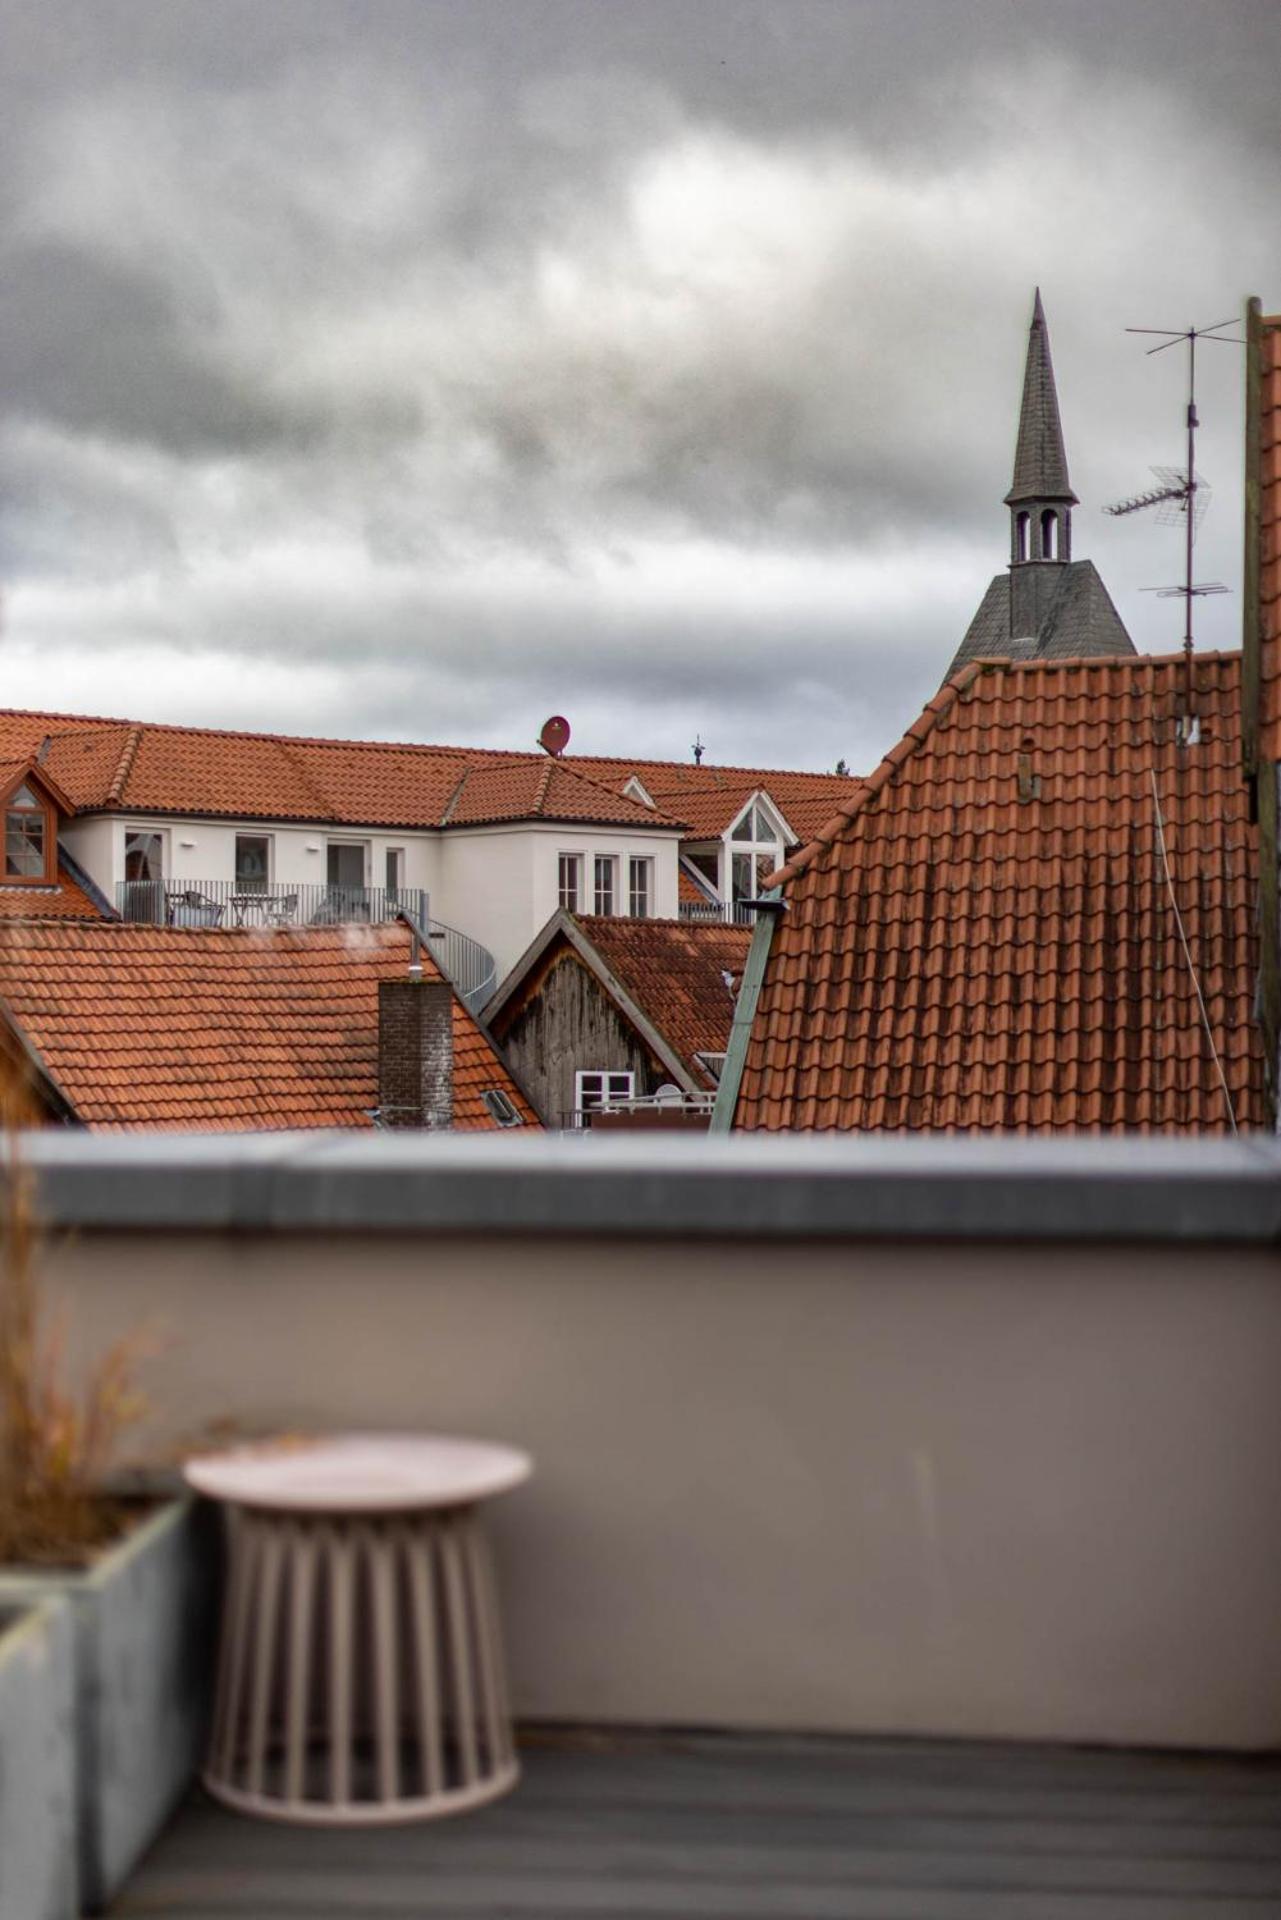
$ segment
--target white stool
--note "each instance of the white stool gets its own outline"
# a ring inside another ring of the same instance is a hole
[[[241,1812],[315,1824],[381,1824],[435,1817],[479,1806],[511,1789],[518,1777],[492,1568],[477,1503],[521,1483],[532,1472],[529,1456],[507,1447],[437,1436],[351,1435],[309,1440],[279,1440],[191,1460],[184,1469],[190,1485],[225,1506],[229,1554],[214,1719],[204,1782],[212,1795]]]

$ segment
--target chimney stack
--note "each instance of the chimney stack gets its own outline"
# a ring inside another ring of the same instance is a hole
[[[446,1130],[453,1125],[453,991],[442,979],[411,977],[379,982],[379,1107],[383,1127]]]

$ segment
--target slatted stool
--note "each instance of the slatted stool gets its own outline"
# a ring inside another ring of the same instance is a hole
[[[532,1470],[529,1456],[506,1447],[438,1436],[350,1435],[303,1441],[280,1440],[190,1460],[184,1470],[191,1486],[224,1505],[229,1553],[213,1730],[203,1783],[219,1800],[244,1813],[318,1824],[380,1824],[436,1817],[482,1805],[508,1791],[518,1778],[491,1561],[478,1516],[479,1503],[522,1482]]]

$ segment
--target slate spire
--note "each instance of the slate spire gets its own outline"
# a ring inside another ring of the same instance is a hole
[[[1029,337],[1012,485],[1004,500],[1008,506],[1033,501],[1057,500],[1075,504],[1077,500],[1070,484],[1047,328],[1040,292],[1037,287]]]

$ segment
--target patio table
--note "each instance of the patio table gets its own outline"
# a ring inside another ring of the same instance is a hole
[[[229,901],[237,927],[261,925],[280,926],[290,924],[297,916],[298,896],[297,891],[277,893],[255,892],[232,894]]]
[[[508,1791],[520,1776],[512,1734],[492,1563],[478,1517],[480,1503],[523,1482],[533,1469],[528,1455],[504,1445],[435,1435],[353,1434],[317,1438],[285,1438],[191,1459],[183,1470],[192,1487],[224,1505],[229,1553],[213,1725],[203,1783],[220,1800],[241,1812],[317,1824],[379,1824],[435,1817],[482,1805]]]

